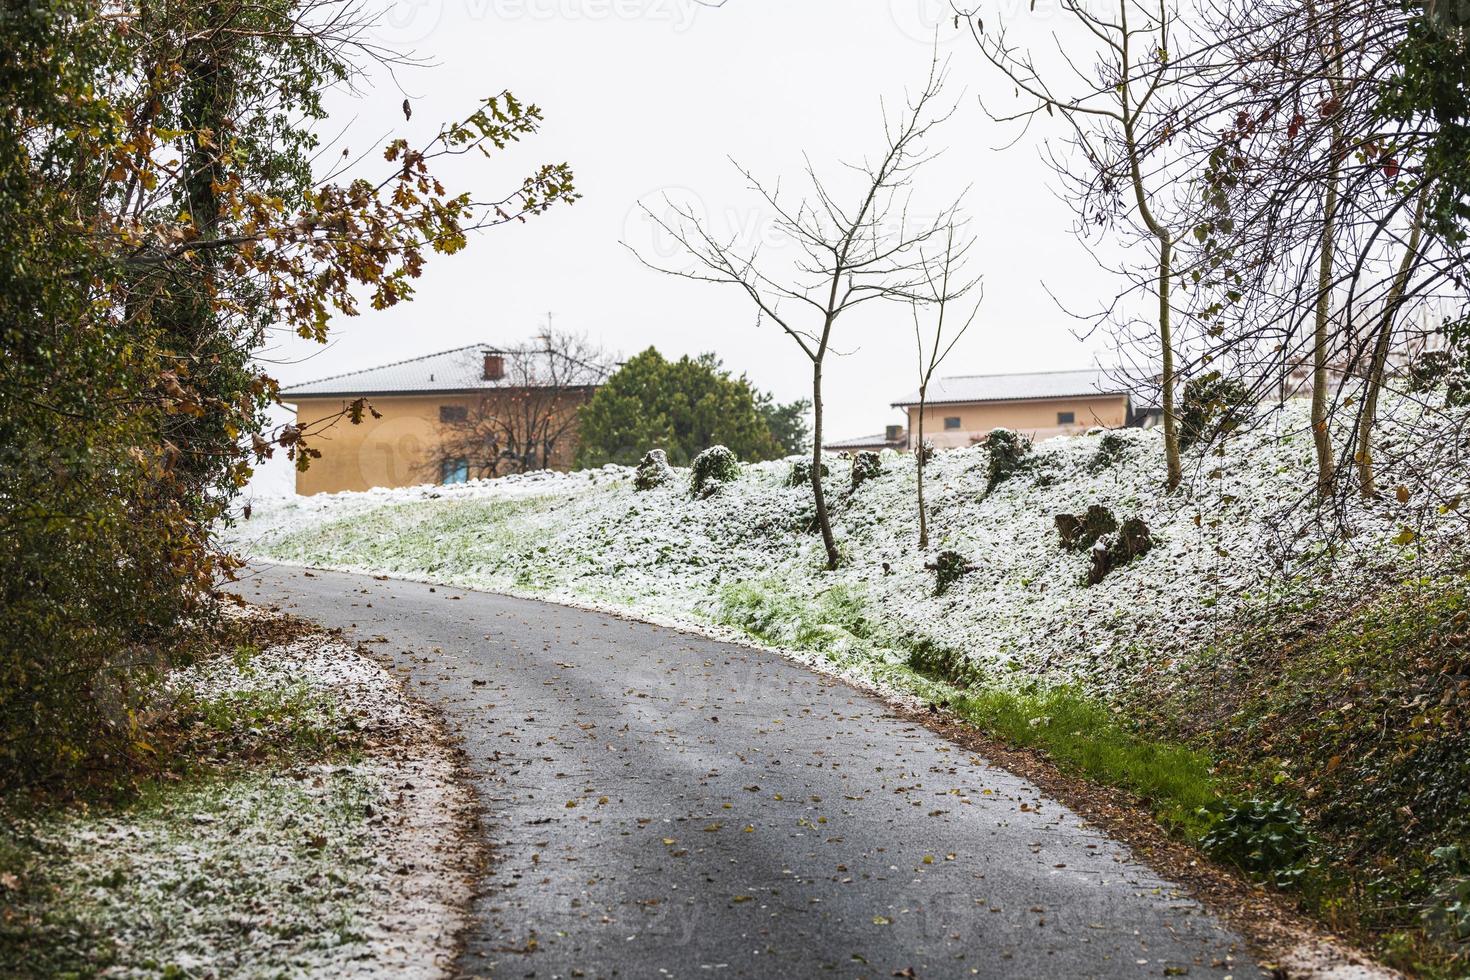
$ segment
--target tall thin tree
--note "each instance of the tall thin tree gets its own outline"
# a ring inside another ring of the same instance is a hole
[[[884,143],[877,157],[842,164],[849,186],[819,175],[809,160],[806,166],[808,194],[791,206],[777,186],[768,186],[737,165],[749,188],[774,217],[775,232],[796,247],[798,258],[781,271],[766,262],[758,246],[719,236],[692,208],[666,200],[669,216],[664,218],[645,206],[644,214],[694,261],[693,269],[655,263],[628,246],[650,268],[687,279],[738,286],[756,309],[757,318],[774,322],[797,346],[811,367],[813,426],[811,486],[829,570],[838,568],[840,557],[821,480],[825,372],[838,322],[855,307],[877,300],[910,302],[925,297],[926,274],[920,249],[953,223],[954,203],[921,220],[911,213],[915,173],[933,157],[925,142],[935,127],[951,116],[955,107],[938,103],[948,72],[936,58],[919,93],[906,99],[904,111],[894,119],[884,114]]]
[[[1062,66],[1055,74],[1066,73],[1083,84],[1064,95],[1055,88],[1029,52],[1008,43],[1007,24],[988,32],[982,18],[971,13],[967,19],[980,53],[1032,103],[1018,112],[991,114],[997,122],[1031,122],[1040,114],[1059,116],[1072,128],[1070,151],[1051,155],[1052,166],[1071,184],[1073,203],[1081,218],[1078,230],[1086,232],[1095,222],[1119,217],[1134,224],[1154,246],[1149,281],[1157,302],[1155,327],[1158,344],[1167,487],[1176,488],[1182,480],[1175,396],[1176,385],[1174,324],[1171,285],[1175,274],[1174,254],[1181,226],[1165,213],[1165,193],[1176,186],[1166,153],[1179,120],[1169,98],[1184,73],[1171,44],[1172,15],[1166,0],[1151,11],[1135,0],[1113,0],[1106,14],[1082,0],[1060,0],[1059,9],[1096,42],[1094,63],[1087,72],[1075,64],[1072,51],[1061,51]]]
[[[928,389],[939,367],[966,333],[978,315],[980,296],[957,326],[953,322],[946,333],[946,317],[951,303],[961,301],[980,286],[979,277],[966,277],[963,267],[965,258],[976,240],[971,236],[964,236],[961,227],[952,224],[945,232],[943,255],[932,264],[926,261],[926,305],[915,299],[911,304],[918,361],[918,414],[911,440],[916,462],[916,484],[919,544],[920,550],[929,548],[928,522],[925,495],[925,472],[931,448],[926,443],[924,431]],[[935,312],[932,330],[926,337],[921,314],[921,306],[931,305]],[[961,230],[962,239],[956,243],[956,231]]]

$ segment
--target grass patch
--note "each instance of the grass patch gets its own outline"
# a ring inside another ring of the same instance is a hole
[[[505,500],[442,500],[386,505],[326,523],[305,533],[259,542],[252,549],[264,557],[326,567],[361,567],[384,573],[429,575],[437,572],[473,570],[504,573],[506,582],[525,588],[537,585],[531,570],[538,566],[538,548],[544,549],[544,537],[536,535],[533,516],[554,505],[550,498],[528,497]]]
[[[949,709],[968,722],[1008,744],[1041,750],[1063,770],[1105,785],[1123,788],[1137,795],[1164,826],[1196,842],[1214,825],[1213,813],[1224,800],[1211,773],[1211,761],[1205,753],[1139,736],[1118,722],[1112,710],[1072,685],[1016,692],[1000,688],[957,690],[949,700]]]
[[[357,769],[323,770],[311,780],[270,771],[216,775],[173,784],[158,783],[127,806],[97,812],[77,809],[0,822],[0,853],[11,879],[4,916],[0,916],[0,975],[19,977],[91,976],[107,970],[127,975],[290,974],[336,956],[362,952],[367,939],[358,925],[365,898],[361,883],[375,871],[365,822],[383,795],[375,777]]]
[[[174,707],[172,723],[180,733],[174,752],[179,761],[198,763],[205,760],[228,763],[273,759],[299,764],[325,759],[339,752],[357,749],[359,742],[340,717],[335,701],[299,681],[283,687],[226,691],[205,696],[193,691],[184,691]]]
[[[1314,866],[1302,880],[1298,894],[1305,909],[1355,936],[1398,968],[1428,976],[1470,976],[1470,877],[1470,800],[1470,576],[1400,581],[1366,604],[1350,605],[1326,599],[1289,608],[1267,607],[1187,665],[1171,686],[1136,691],[1132,707],[1154,735],[1196,746],[1216,759],[1221,776],[1242,791],[1285,798],[1298,807],[1314,840]]]
[[[865,613],[861,599],[852,589],[838,584],[812,598],[795,596],[787,592],[775,581],[738,583],[721,590],[714,618],[718,623],[737,627],[762,642],[824,655],[831,660],[871,657],[877,653],[872,624]]]
[[[839,585],[810,600],[784,592],[774,583],[743,583],[723,589],[716,617],[719,622],[738,627],[764,642],[823,655],[837,664],[860,667],[887,685],[949,709],[975,727],[1009,744],[1043,751],[1063,770],[1137,794],[1164,825],[1195,841],[1210,829],[1222,800],[1207,753],[1139,735],[1103,703],[1072,684],[1022,689],[986,682],[960,654],[901,637],[884,645],[858,594]]]

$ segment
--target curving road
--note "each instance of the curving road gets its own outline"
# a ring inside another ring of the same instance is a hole
[[[1262,975],[1237,937],[1116,845],[1026,782],[887,712],[880,701],[768,653],[602,614],[524,599],[352,575],[258,565],[237,588],[241,593],[374,642],[462,738],[485,811],[482,826],[493,851],[460,967],[464,975],[516,977],[1245,977]]]

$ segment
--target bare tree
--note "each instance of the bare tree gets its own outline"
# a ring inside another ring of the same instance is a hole
[[[1078,86],[1064,95],[1037,66],[1032,54],[1008,43],[1005,23],[988,33],[982,18],[972,13],[966,18],[982,56],[1032,102],[1019,112],[990,115],[998,122],[1031,122],[1040,114],[1059,116],[1071,127],[1070,152],[1051,155],[1050,162],[1069,184],[1082,229],[1119,218],[1134,225],[1154,246],[1150,283],[1157,300],[1155,327],[1160,350],[1161,385],[1167,486],[1174,490],[1182,480],[1175,401],[1176,375],[1171,293],[1175,248],[1187,221],[1167,213],[1165,192],[1177,185],[1166,151],[1179,124],[1177,107],[1168,103],[1185,74],[1184,61],[1171,46],[1172,9],[1162,0],[1153,9],[1135,0],[1112,0],[1107,13],[1083,0],[1060,0],[1059,9],[1096,40],[1095,62],[1085,71],[1057,41],[1062,67],[1055,74],[1070,74]],[[1075,170],[1079,154],[1087,168],[1079,175]]]
[[[1207,203],[1182,268],[1193,273],[1200,362],[1216,361],[1245,382],[1257,398],[1291,396],[1301,378],[1310,398],[1310,422],[1317,464],[1316,500],[1326,502],[1348,462],[1355,463],[1360,491],[1373,494],[1372,454],[1380,391],[1391,379],[1387,368],[1402,337],[1396,326],[1404,314],[1437,301],[1436,291],[1460,278],[1453,256],[1426,234],[1416,146],[1381,116],[1381,96],[1413,14],[1387,0],[1209,0],[1201,6],[1198,44],[1210,50],[1209,64],[1198,66],[1199,91],[1190,113],[1219,125],[1194,127],[1187,136],[1202,164],[1194,179]],[[1335,448],[1328,425],[1337,411],[1356,404],[1352,434]]]
[[[464,408],[463,418],[453,412],[441,419],[438,444],[423,464],[429,478],[439,479],[445,462],[463,460],[466,478],[483,478],[549,468],[571,457],[578,410],[607,378],[613,365],[607,354],[582,335],[549,329],[532,345],[519,349],[485,352],[484,389]]]
[[[649,268],[685,278],[740,287],[754,306],[758,317],[776,323],[795,343],[811,364],[813,423],[811,485],[829,570],[838,568],[839,557],[821,481],[824,371],[838,320],[855,307],[873,300],[924,301],[927,278],[920,248],[953,223],[954,203],[926,220],[910,217],[915,172],[933,156],[924,145],[933,128],[951,116],[954,107],[937,105],[947,69],[936,58],[919,93],[905,100],[904,111],[894,119],[884,112],[884,145],[878,156],[842,165],[851,186],[819,176],[809,159],[805,167],[808,193],[792,206],[782,195],[780,186],[769,187],[736,163],[750,190],[774,213],[776,231],[796,246],[799,256],[789,269],[779,270],[765,261],[758,246],[720,237],[689,208],[665,201],[672,217],[662,218],[645,207],[643,212],[694,260],[694,268],[675,268],[658,264],[632,251]]]
[[[936,312],[931,334],[926,337],[920,312],[921,304],[917,299],[911,303],[918,360],[918,418],[912,443],[916,461],[916,482],[919,528],[919,549],[928,549],[929,543],[925,495],[925,474],[930,448],[925,442],[924,427],[928,388],[938,368],[973,323],[978,313],[980,296],[976,300],[967,316],[947,334],[946,317],[950,302],[963,300],[981,285],[978,277],[966,277],[963,270],[964,259],[976,240],[971,235],[956,243],[957,225],[951,224],[945,231],[943,255],[934,262],[924,261],[926,288],[925,300]]]

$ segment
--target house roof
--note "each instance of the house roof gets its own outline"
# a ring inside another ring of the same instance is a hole
[[[902,438],[895,440],[890,440],[885,432],[870,436],[850,438],[841,440],[826,442],[823,448],[829,450],[838,450],[880,448],[892,447],[903,442]]]
[[[475,344],[288,386],[280,392],[281,399],[288,401],[299,398],[404,394],[464,393],[517,384],[509,375],[499,380],[484,379],[484,355],[493,353],[512,354],[524,352],[482,343]],[[554,356],[543,351],[535,351],[538,356],[549,358]],[[536,375],[550,376],[556,372],[535,371]]]
[[[1109,372],[1101,369],[982,375],[969,375],[935,379],[928,385],[927,404],[949,404],[1050,399],[1070,397],[1129,394],[1131,389],[1129,385],[1110,376]],[[905,408],[919,403],[919,392],[915,391],[892,403],[893,407]]]

